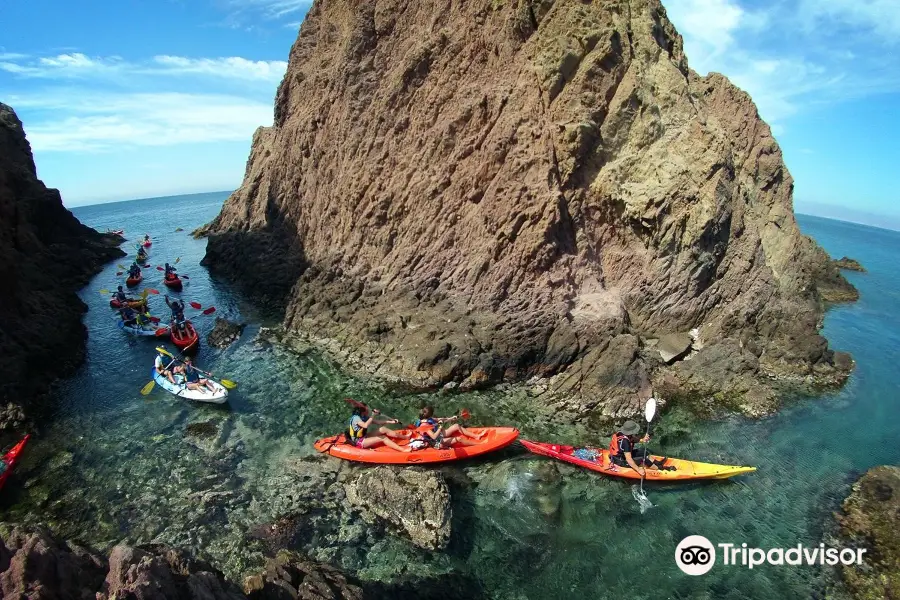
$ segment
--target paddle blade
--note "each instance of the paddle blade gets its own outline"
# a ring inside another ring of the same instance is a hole
[[[160,271],[163,271],[164,269],[163,267],[159,266],[157,266],[156,269]]]
[[[202,306],[200,303],[196,302],[190,302],[189,305],[193,308],[198,310],[202,308]]]
[[[460,413],[460,417],[465,420],[468,420],[471,416],[471,415],[470,411],[466,408],[464,408]]]
[[[174,359],[176,357],[173,355],[164,348],[162,347],[156,347],[155,349],[160,353],[164,355]]]
[[[144,386],[140,391],[141,395],[147,396],[153,389],[155,385],[155,380],[152,380]]]
[[[168,327],[162,327],[164,328],[160,328],[155,331],[155,334],[157,337],[161,337],[168,334],[170,332],[169,331]]]
[[[178,264],[180,261],[180,257],[176,258],[176,259],[174,264]]]
[[[107,289],[100,289],[99,292],[102,295],[106,295],[110,294],[110,291]]]
[[[652,421],[656,413],[657,407],[657,400],[651,397],[647,402],[645,406],[645,418],[648,423]]]
[[[158,295],[160,294],[159,290],[151,288],[149,288],[146,290],[149,294],[154,295]]]
[[[190,279],[189,276],[185,275],[186,274],[182,274],[181,273],[180,278],[185,279]]]
[[[216,311],[216,307],[209,307],[202,312],[203,315],[207,315],[211,314]]]
[[[154,323],[158,323],[160,322],[160,318],[154,316],[150,316],[149,319],[150,321]]]
[[[117,271],[116,276],[120,276],[124,274],[124,272],[118,272]]]
[[[234,389],[237,387],[237,383],[227,379],[223,379],[219,381],[225,388],[230,389]]]
[[[345,403],[346,402],[355,408],[364,408],[368,409],[367,405],[361,402],[355,400],[351,398],[344,398]]]

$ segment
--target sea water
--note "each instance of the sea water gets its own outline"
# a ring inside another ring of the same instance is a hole
[[[444,554],[427,554],[397,540],[361,555],[358,563],[341,565],[363,578],[389,579],[414,564],[464,576],[491,598],[722,598],[822,596],[833,573],[825,567],[762,566],[752,570],[722,567],[696,578],[683,574],[674,563],[675,546],[687,535],[702,535],[714,542],[765,548],[819,545],[833,534],[833,516],[853,481],[872,465],[900,463],[897,366],[900,355],[900,274],[900,233],[801,215],[800,226],[833,256],[858,258],[869,273],[846,273],[862,294],[859,302],[830,309],[823,330],[833,348],[852,352],[858,367],[844,389],[821,398],[789,398],[777,415],[757,421],[734,416],[701,423],[674,407],[661,414],[653,449],[669,455],[711,462],[756,465],[759,471],[733,480],[686,485],[644,485],[653,508],[642,514],[630,484],[529,455],[517,447],[485,460],[443,467],[444,474],[468,482],[456,491],[454,541]],[[313,453],[314,439],[341,430],[347,416],[346,395],[364,400],[401,419],[411,419],[422,400],[433,401],[448,414],[465,405],[481,425],[517,424],[527,438],[572,443],[606,444],[603,434],[539,419],[497,392],[445,395],[404,395],[346,374],[315,352],[299,355],[253,340],[261,325],[274,324],[276,316],[243,301],[227,282],[216,281],[199,264],[206,245],[188,234],[217,215],[226,193],[140,200],[74,209],[80,220],[100,230],[124,228],[130,244],[151,233],[150,264],[178,263],[179,273],[188,275],[180,298],[216,308],[214,315],[193,320],[204,339],[198,364],[240,384],[222,408],[184,402],[158,389],[143,397],[139,391],[148,382],[157,340],[128,337],[118,330],[102,288],[113,290],[123,280],[114,261],[79,294],[87,304],[88,360],[77,374],[56,387],[53,403],[38,418],[32,442],[0,498],[5,521],[46,524],[63,537],[80,539],[104,550],[116,542],[143,543],[159,540],[185,547],[210,560],[235,579],[263,560],[248,541],[252,527],[278,516],[278,475]],[[224,451],[211,454],[186,442],[183,431],[187,423],[225,418]],[[224,351],[211,351],[204,342],[216,315],[249,323],[239,343]],[[145,270],[145,286],[165,291],[160,270]],[[161,296],[150,296],[154,313],[166,315]]]

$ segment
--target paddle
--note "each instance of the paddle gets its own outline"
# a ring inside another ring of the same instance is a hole
[[[644,451],[642,459],[642,467],[645,472],[641,475],[640,490],[636,486],[632,486],[632,492],[634,497],[639,504],[642,515],[647,509],[654,507],[643,491],[643,484],[646,472],[647,452],[646,442],[644,445]],[[644,413],[647,424],[647,431],[646,436],[649,437],[649,431],[650,423],[653,419],[656,413],[657,405],[657,400],[651,396],[646,403]]]
[[[202,305],[200,303],[193,301],[188,304],[193,308],[200,310],[202,307]]]
[[[346,402],[355,408],[363,408],[373,411],[377,409],[371,409],[365,404],[361,402],[355,400],[351,398],[344,398],[345,403]],[[380,409],[379,412],[384,418],[399,423],[399,420],[391,417],[380,412]]]
[[[236,388],[238,384],[232,380],[224,379],[217,379],[221,384],[228,389],[232,389]],[[156,350],[162,354],[173,358],[173,362],[176,361],[183,362],[163,348],[157,346]],[[196,367],[192,365],[195,370],[206,375],[211,378],[216,379],[216,376],[211,373],[201,370]]]
[[[147,396],[153,389],[156,383],[154,378],[144,386],[140,391],[141,395]],[[166,366],[165,370],[168,370],[176,361],[173,357],[173,360]]]

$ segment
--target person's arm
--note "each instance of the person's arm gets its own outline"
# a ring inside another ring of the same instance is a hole
[[[634,470],[643,476],[645,475],[645,471],[643,467],[637,465],[632,456],[632,453],[629,451],[624,453],[625,459],[628,465]]]
[[[438,429],[430,429],[425,431],[425,434],[433,440],[436,440],[439,436],[441,431],[440,428],[436,428]]]
[[[380,425],[391,424],[398,424],[400,420],[394,419],[381,419],[383,420],[378,420],[372,421],[375,423]]]

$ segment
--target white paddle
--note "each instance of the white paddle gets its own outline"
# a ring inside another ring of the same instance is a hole
[[[644,492],[643,487],[643,482],[646,475],[641,475],[640,489],[632,486],[633,495],[640,505],[642,515],[648,509],[653,506]],[[646,435],[649,436],[649,427],[651,422],[655,416],[657,407],[657,400],[651,396],[645,404],[645,418],[647,422],[647,431]],[[641,465],[645,473],[647,467],[646,463],[647,451],[646,442],[644,445],[644,454]]]

